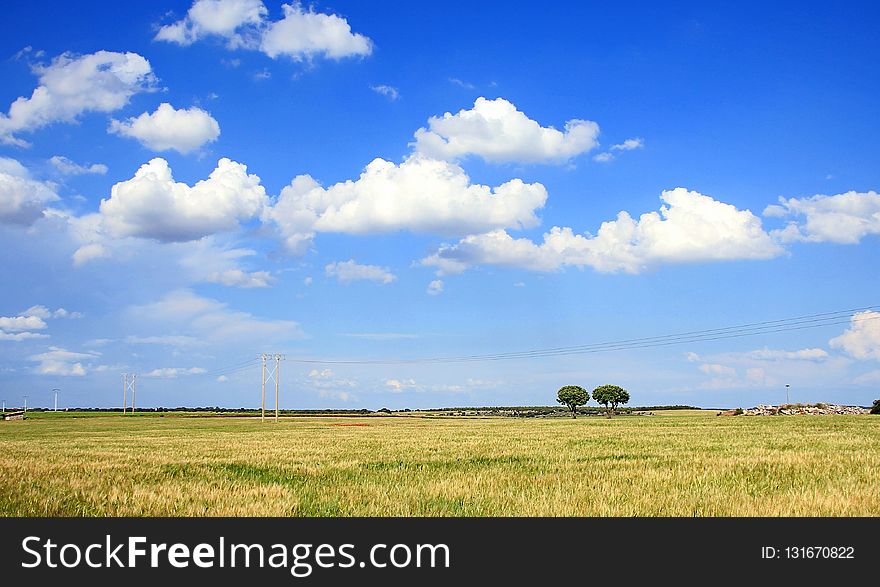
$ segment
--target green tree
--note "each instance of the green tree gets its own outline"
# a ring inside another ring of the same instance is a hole
[[[590,395],[588,391],[582,387],[569,385],[559,389],[557,397],[557,402],[565,405],[571,410],[573,418],[576,418],[576,410],[578,406],[584,405],[590,400]]]
[[[880,414],[880,399],[876,399],[878,400],[874,400],[873,405],[870,411],[871,414]]]
[[[599,403],[605,406],[607,417],[611,418],[619,404],[627,404],[630,398],[628,391],[616,385],[603,385],[596,388],[592,394],[593,398]]]

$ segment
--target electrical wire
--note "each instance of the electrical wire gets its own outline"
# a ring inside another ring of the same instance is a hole
[[[785,319],[758,322],[733,326],[638,338],[565,347],[555,347],[503,353],[406,359],[385,359],[359,360],[290,358],[285,360],[293,363],[314,364],[343,364],[362,365],[448,363],[475,362],[522,359],[572,355],[656,347],[710,341],[808,329],[874,320],[880,316],[861,317],[852,315],[856,312],[874,310],[880,306],[867,306],[859,308],[794,317]]]

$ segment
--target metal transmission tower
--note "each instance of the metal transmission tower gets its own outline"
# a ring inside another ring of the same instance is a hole
[[[280,354],[267,354],[265,353],[260,355],[261,363],[261,421],[265,421],[265,393],[266,385],[270,380],[274,380],[275,386],[275,419],[278,420],[279,412],[280,363],[285,358]],[[266,365],[270,360],[271,364]]]
[[[136,396],[136,392],[137,374],[122,373],[123,383],[123,414],[126,414],[127,402],[127,393],[130,389],[132,393],[132,403],[131,408],[132,414],[134,413]]]

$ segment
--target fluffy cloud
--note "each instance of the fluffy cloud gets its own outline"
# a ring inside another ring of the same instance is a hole
[[[527,184],[517,178],[494,188],[485,185],[471,184],[468,176],[458,164],[430,159],[416,155],[398,165],[379,158],[370,163],[357,180],[351,180],[323,188],[310,176],[299,176],[283,189],[276,205],[269,215],[278,225],[290,252],[300,255],[307,250],[316,232],[339,232],[353,234],[384,233],[402,230],[454,236],[500,228],[524,228],[539,224],[535,211],[543,206],[548,195],[541,183]]]
[[[764,212],[765,216],[782,218],[795,217],[784,229],[775,230],[771,233],[782,242],[800,241],[819,242],[831,242],[845,244],[857,244],[864,236],[880,234],[880,194],[874,191],[862,192],[852,191],[832,196],[818,195],[807,198],[780,198],[778,205],[768,206]]]
[[[269,25],[262,37],[261,50],[271,57],[286,56],[297,60],[310,59],[317,56],[322,56],[333,59],[355,56],[369,56],[372,51],[372,41],[367,37],[358,33],[353,33],[347,20],[336,15],[316,13],[311,8],[305,12],[297,1],[295,4],[283,5],[284,18]]]
[[[39,330],[47,328],[47,325],[41,317],[32,315],[30,316],[0,317],[0,329],[13,332]]]
[[[45,330],[48,326],[45,320],[55,318],[78,318],[82,316],[79,312],[69,312],[63,308],[59,308],[54,311],[40,305],[35,305],[22,312],[19,316],[11,317],[0,317],[0,341],[18,341],[48,337],[48,335],[36,331]]]
[[[28,170],[17,161],[10,158],[0,157],[0,223],[23,225],[29,225],[43,216],[43,212],[47,203],[55,201],[59,199],[52,184],[42,182],[31,179]]]
[[[143,377],[152,378],[176,378],[180,376],[191,375],[196,375],[206,373],[205,369],[197,367],[187,368],[177,368],[170,367],[166,368],[158,368],[144,374]]]
[[[103,164],[80,165],[63,156],[52,156],[49,161],[58,172],[64,175],[73,175],[94,174],[103,175],[108,172],[108,167]]]
[[[46,375],[69,376],[86,376],[88,365],[84,366],[82,361],[93,361],[100,357],[100,353],[95,352],[85,353],[74,352],[58,347],[49,347],[47,352],[30,356],[28,359],[39,364],[35,367],[35,373]]]
[[[198,40],[212,35],[226,38],[231,48],[253,44],[250,40],[253,32],[247,28],[261,25],[268,12],[261,0],[196,0],[188,11],[186,17],[172,24],[161,27],[154,38],[182,45],[189,45]]]
[[[164,242],[180,242],[198,239],[213,233],[233,230],[242,222],[257,216],[269,201],[257,175],[248,175],[246,166],[223,157],[208,179],[200,181],[191,187],[186,184],[175,182],[166,159],[156,158],[140,167],[133,178],[116,184],[112,187],[110,199],[101,200],[100,211],[102,226],[113,237],[135,236],[154,239]]]
[[[304,10],[299,2],[282,5],[283,19],[274,22],[267,18],[268,11],[261,0],[195,0],[185,18],[160,28],[155,39],[187,46],[198,40],[212,36],[226,39],[229,48],[241,48],[258,49],[272,58],[286,56],[298,61],[321,57],[339,60],[345,57],[370,55],[372,51],[372,41],[360,33],[353,33],[351,27],[345,18],[332,14],[317,13],[311,8]]]
[[[145,112],[137,117],[132,117],[125,121],[112,120],[110,127],[110,132],[137,139],[141,144],[154,151],[175,150],[184,154],[194,151],[209,142],[216,140],[220,134],[219,124],[208,112],[196,107],[185,109],[176,109],[167,103],[161,103],[153,114]]]
[[[328,276],[335,277],[340,283],[347,284],[356,281],[370,281],[382,284],[388,284],[393,282],[397,278],[387,268],[371,265],[362,265],[358,264],[353,260],[342,262],[335,262],[325,266],[325,271]]]
[[[644,139],[640,138],[631,138],[625,140],[623,143],[612,145],[608,151],[598,154],[593,157],[594,160],[600,162],[608,162],[613,160],[619,152],[628,151],[644,148]]]
[[[854,358],[862,360],[880,360],[880,312],[871,311],[857,312],[851,317],[851,327],[841,335],[830,340],[829,344],[834,348],[839,348]]]
[[[133,94],[150,89],[155,81],[149,62],[139,54],[99,51],[95,53],[79,56],[64,54],[56,58],[48,65],[33,68],[39,76],[40,84],[33,92],[30,98],[19,97],[10,106],[8,114],[0,114],[0,142],[25,146],[26,142],[15,137],[15,133],[31,131],[55,122],[69,122],[74,120],[82,113],[91,111],[112,112],[125,106]]]
[[[414,148],[418,152],[434,158],[452,160],[475,154],[488,161],[500,163],[508,162],[529,163],[562,163],[597,146],[599,127],[595,122],[575,119],[566,122],[564,133],[552,127],[543,127],[520,111],[511,103],[501,98],[491,100],[481,97],[476,100],[472,109],[460,111],[454,115],[448,112],[441,117],[431,117],[428,121],[428,128],[420,128],[415,134]]]
[[[661,193],[663,204],[659,212],[644,213],[637,222],[627,212],[620,212],[616,220],[603,223],[595,236],[574,234],[571,228],[554,227],[544,235],[543,243],[537,244],[526,238],[515,239],[503,230],[469,236],[452,246],[446,246],[422,261],[422,265],[435,266],[440,274],[460,272],[472,265],[487,264],[517,267],[538,271],[552,271],[568,265],[580,267],[588,266],[600,272],[623,272],[638,273],[656,264],[745,259],[767,259],[781,254],[783,250],[762,228],[760,219],[747,210],[741,210],[697,192],[678,188]]]

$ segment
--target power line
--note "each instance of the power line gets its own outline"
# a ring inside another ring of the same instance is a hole
[[[565,347],[556,347],[515,352],[473,355],[437,357],[416,359],[386,359],[364,360],[325,359],[287,359],[292,362],[310,364],[356,364],[369,365],[466,362],[508,360],[584,354],[684,344],[799,330],[880,319],[880,316],[859,318],[851,315],[855,312],[871,310],[880,306],[868,306],[860,308],[776,320],[759,322],[727,327],[685,332],[659,336],[638,338]]]
[[[254,358],[243,362],[220,368],[203,373],[200,375],[209,376],[215,376],[228,375],[246,370],[259,364],[259,358]]]
[[[805,315],[781,319],[762,321],[724,327],[690,331],[647,337],[643,337],[570,346],[554,347],[497,353],[403,359],[399,358],[377,359],[338,359],[280,358],[294,363],[324,365],[396,365],[458,363],[526,359],[652,348],[755,336],[861,322],[880,319],[880,316],[858,317],[854,313],[880,309],[878,304],[843,310]],[[201,375],[210,376],[230,375],[248,370],[271,358],[275,362],[276,356],[272,354],[253,358],[209,371]],[[263,384],[272,379],[272,375],[264,376]]]

